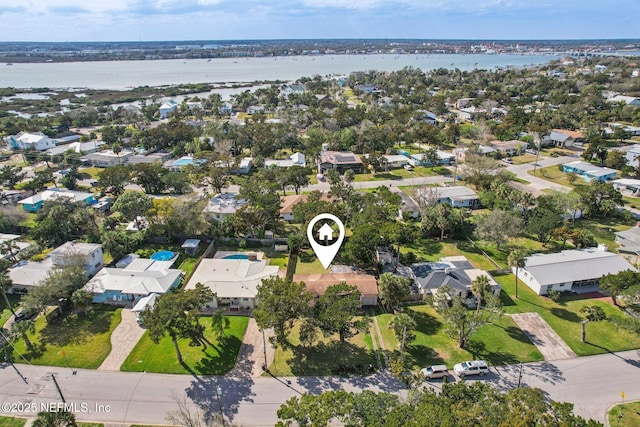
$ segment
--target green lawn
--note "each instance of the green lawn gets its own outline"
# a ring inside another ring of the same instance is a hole
[[[312,251],[308,250],[304,251],[300,251],[297,262],[296,267],[295,274],[323,274],[327,272],[322,265],[319,260]]]
[[[81,422],[77,423],[77,425],[79,427],[104,427],[104,424],[102,423],[84,423]]]
[[[8,417],[4,416],[0,416],[0,427],[21,427],[25,426],[27,420],[23,418]]]
[[[20,206],[20,208],[24,213],[26,216],[24,220],[19,223],[19,225],[24,227],[33,228],[37,225],[36,221],[37,215],[36,213],[31,213],[24,211]]]
[[[430,305],[417,305],[408,307],[408,312],[416,321],[417,325],[416,338],[407,348],[412,369],[416,370],[432,364],[444,364],[451,368],[457,363],[471,359],[482,359],[494,365],[501,365],[544,360],[542,355],[509,317],[505,316],[496,323],[485,325],[472,337],[466,350],[458,347],[457,340],[447,335],[444,331],[444,326],[438,313]],[[377,316],[386,348],[390,350],[398,350],[397,340],[389,325],[393,317],[390,313]]]
[[[580,176],[577,176],[572,185],[569,181],[569,175],[563,172],[559,169],[557,165],[553,165],[555,166],[550,166],[536,169],[527,171],[528,174],[537,177],[569,187],[584,186],[590,185]]]
[[[179,345],[186,367],[179,364],[177,358],[174,345],[171,339],[167,335],[157,344],[152,342],[147,331],[139,341],[121,367],[122,371],[180,374],[187,374],[192,372],[205,375],[223,375],[234,367],[242,340],[248,324],[248,317],[240,316],[227,316],[229,323],[225,330],[226,338],[222,344],[215,336],[209,316],[202,316],[201,321],[206,326],[205,335],[211,344],[205,348],[198,346],[191,346],[188,339],[179,339]]]
[[[584,219],[576,220],[576,225],[580,228],[587,230],[592,233],[598,242],[605,244],[608,248],[613,250],[619,246],[615,241],[616,236],[615,232],[627,230],[636,224],[636,220],[632,219],[627,221],[617,218],[608,218],[604,219],[590,220]]]
[[[392,169],[386,172],[380,172],[373,174],[367,173],[355,175],[355,182],[360,182],[384,180],[397,180],[409,178],[423,177],[441,175],[451,175],[451,171],[447,168],[442,166],[437,166],[433,168],[420,166],[419,167],[415,167],[413,171],[409,171],[403,168]]]
[[[510,274],[493,277],[503,287],[502,299],[506,313],[537,312],[561,337],[577,355],[582,356],[640,348],[640,336],[619,328],[612,321],[593,322],[586,325],[587,337],[586,343],[580,342],[582,314],[579,309],[586,306],[595,305],[602,307],[608,318],[622,317],[623,313],[608,300],[582,299],[577,296],[573,296],[556,303],[547,298],[539,296],[523,284],[519,282],[519,299],[512,298],[515,293],[515,276]]]
[[[324,338],[320,333],[320,337],[312,347],[306,347],[300,344],[299,337],[299,322],[297,322],[289,335],[290,347],[283,349],[281,345],[276,349],[274,363],[268,368],[272,374],[278,376],[315,376],[339,374],[339,367],[360,367],[365,368],[370,365],[377,366],[371,338],[368,333],[360,333],[343,343],[339,342],[338,334],[329,338]]]
[[[41,316],[36,319],[36,333],[28,335],[35,347],[34,351],[29,350],[23,340],[16,341],[15,349],[31,363],[37,365],[62,366],[69,366],[78,368],[95,369],[100,365],[111,351],[110,337],[112,332],[121,321],[120,308],[109,306],[96,306],[86,315],[71,315],[55,323],[47,325],[45,317]],[[14,351],[14,361],[24,361],[21,357]]]
[[[613,427],[636,427],[640,425],[640,402],[633,402],[616,405],[609,411],[608,416],[609,425]]]
[[[418,262],[427,261],[437,261],[443,257],[464,255],[475,267],[486,270],[494,270],[496,267],[476,248],[466,241],[462,241],[450,240],[440,241],[433,239],[420,239],[412,243],[401,246],[400,250],[403,255],[411,251],[417,256]]]
[[[513,163],[517,165],[534,162],[536,160],[536,156],[532,154],[527,153],[522,155],[516,156],[511,157]]]

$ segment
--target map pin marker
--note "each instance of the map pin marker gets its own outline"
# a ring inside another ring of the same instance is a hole
[[[331,214],[324,213],[318,215],[311,220],[307,229],[307,236],[311,246],[317,257],[325,269],[327,269],[335,257],[340,248],[345,236],[345,229],[343,224],[339,218]],[[323,245],[317,242],[322,241],[334,240],[335,231],[331,227],[328,221],[323,224],[317,232],[318,236],[317,241],[314,235],[313,228],[315,224],[322,220],[328,220],[337,224],[339,229],[339,235],[334,243],[330,245]]]

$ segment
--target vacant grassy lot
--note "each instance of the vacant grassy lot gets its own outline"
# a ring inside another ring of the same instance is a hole
[[[610,319],[624,316],[621,311],[607,300],[585,299],[574,296],[556,303],[547,298],[539,296],[523,284],[519,282],[519,299],[512,298],[515,292],[515,275],[495,276],[496,281],[503,287],[502,299],[506,313],[537,312],[561,337],[577,355],[582,356],[640,348],[640,337],[623,329],[618,328],[615,323],[610,321],[593,322],[586,325],[587,337],[585,344],[580,341],[582,314],[579,310],[586,306],[596,305],[601,307]]]
[[[327,272],[322,265],[319,260],[311,250],[304,250],[299,253],[296,267],[295,274],[322,274]]]
[[[407,348],[412,368],[416,370],[432,364],[444,364],[451,368],[457,363],[471,359],[482,359],[494,365],[500,365],[544,360],[542,355],[509,317],[505,316],[495,324],[488,324],[481,328],[471,339],[467,349],[459,349],[456,339],[452,338],[445,333],[444,326],[438,313],[428,305],[408,306],[408,312],[417,322],[416,338]],[[390,313],[377,316],[385,344],[387,349],[398,350],[398,342],[389,325],[393,317]]]
[[[634,402],[630,403],[626,403],[614,406],[608,413],[608,417],[609,425],[615,427],[636,427],[640,425],[640,402]]]
[[[443,257],[464,255],[473,264],[478,268],[489,270],[494,270],[496,267],[476,248],[467,241],[460,241],[449,239],[442,241],[435,239],[424,238],[405,245],[400,248],[401,253],[406,255],[407,253],[412,252],[416,255],[418,262],[437,261]]]
[[[65,366],[80,368],[94,369],[98,367],[111,351],[110,335],[121,320],[121,309],[109,306],[95,306],[87,315],[79,314],[73,314],[55,323],[47,324],[44,316],[37,317],[35,324],[36,328],[35,334],[29,334],[30,339],[34,346],[34,350],[28,349],[23,339],[16,342],[13,356],[15,361],[24,361],[20,355],[25,357],[30,363],[38,365]]]
[[[21,427],[25,426],[27,420],[23,418],[8,417],[4,416],[0,416],[0,427]]]
[[[227,316],[228,323],[225,329],[225,338],[222,343],[216,336],[211,326],[211,318],[204,315],[201,319],[202,324],[206,326],[205,335],[210,344],[205,347],[191,346],[188,339],[180,339],[178,343],[186,366],[179,364],[172,340],[167,335],[157,344],[153,343],[146,332],[134,348],[121,367],[122,371],[182,374],[195,373],[205,375],[223,375],[234,367],[238,353],[248,322],[248,318],[243,316]]]
[[[367,367],[371,364],[376,366],[376,360],[370,335],[366,333],[361,333],[341,344],[337,335],[325,339],[321,334],[319,340],[311,347],[306,347],[300,344],[299,337],[299,322],[296,323],[289,336],[291,346],[284,350],[281,346],[276,349],[274,362],[269,368],[271,374],[279,376],[312,376],[337,374],[340,367]]]

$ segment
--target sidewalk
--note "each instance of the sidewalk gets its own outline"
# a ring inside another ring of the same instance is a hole
[[[122,319],[120,323],[114,330],[111,336],[111,351],[98,369],[99,370],[104,370],[119,371],[120,367],[133,349],[144,333],[145,329],[140,326],[136,319],[136,314],[129,309],[123,308],[121,312]]]

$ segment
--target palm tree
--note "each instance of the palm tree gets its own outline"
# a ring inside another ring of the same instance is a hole
[[[471,283],[471,291],[477,301],[477,311],[478,313],[481,307],[481,303],[484,298],[490,291],[490,281],[488,275],[483,274],[474,279]]]
[[[15,312],[13,309],[7,296],[7,293],[11,288],[13,284],[9,276],[3,273],[0,273],[0,292],[2,296],[7,307],[12,313],[15,317]]]
[[[7,240],[0,245],[0,254],[5,255],[9,255],[9,256],[14,263],[17,263],[18,261],[16,254],[20,251],[20,247],[12,240]],[[16,252],[13,251],[16,250]]]
[[[75,419],[75,415],[68,411],[44,411],[39,413],[38,413],[37,417],[32,424],[32,426],[37,427],[73,427],[77,426]]]
[[[526,254],[522,250],[518,249],[514,249],[509,253],[507,261],[510,267],[515,267],[515,298],[518,299],[518,273],[520,268],[525,266],[525,258]]]

